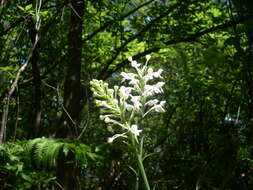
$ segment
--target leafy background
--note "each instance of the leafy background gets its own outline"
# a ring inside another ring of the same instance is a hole
[[[19,70],[26,61],[29,63],[18,79],[18,84],[10,98],[7,124],[5,130],[1,119],[1,132],[4,136],[0,146],[0,189],[133,189],[135,176],[127,166],[133,162],[125,145],[120,142],[108,144],[106,139],[112,134],[106,125],[99,120],[99,110],[95,107],[89,87],[89,81],[94,78],[106,80],[112,86],[120,83],[119,73],[130,69],[127,59],[130,55],[140,62],[145,62],[144,55],[151,54],[150,66],[155,69],[164,68],[165,92],[164,98],[167,102],[165,114],[154,114],[147,119],[145,130],[145,150],[149,153],[156,153],[144,162],[151,186],[157,189],[208,189],[212,190],[225,189],[252,189],[253,177],[252,166],[253,76],[253,35],[252,4],[250,0],[217,0],[203,1],[189,0],[183,1],[151,0],[147,1],[137,0],[126,1],[108,0],[95,1],[87,0],[43,0],[40,12],[41,25],[38,31],[35,27],[36,21],[35,12],[37,0],[1,0],[0,5],[0,117],[6,112],[6,98]],[[38,44],[33,48],[36,34],[39,38]]]

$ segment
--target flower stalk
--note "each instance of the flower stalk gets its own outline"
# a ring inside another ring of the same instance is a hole
[[[136,152],[138,166],[140,170],[144,183],[145,188],[146,190],[150,190],[149,182],[148,181],[145,170],[143,164],[142,155],[141,155],[137,153]]]
[[[161,75],[163,71],[162,68],[155,72],[154,72],[152,68],[148,68],[147,64],[151,57],[148,54],[144,66],[142,66],[130,57],[129,60],[136,73],[130,73],[122,72],[121,75],[123,77],[122,82],[127,83],[129,86],[116,86],[112,89],[108,88],[108,84],[100,80],[95,79],[90,82],[94,97],[96,98],[95,104],[100,107],[101,113],[100,119],[111,126],[120,128],[123,133],[115,134],[108,139],[108,143],[112,143],[116,139],[121,138],[125,138],[129,140],[129,145],[134,151],[139,171],[134,173],[140,173],[143,179],[144,185],[146,190],[150,190],[149,183],[145,171],[143,163],[143,137],[140,137],[145,128],[141,126],[141,122],[148,113],[155,112],[164,112],[165,101],[160,101],[154,98],[155,95],[163,93],[164,82],[158,82],[154,84],[151,83],[153,79],[164,79]],[[137,187],[138,185],[139,175],[137,178]]]

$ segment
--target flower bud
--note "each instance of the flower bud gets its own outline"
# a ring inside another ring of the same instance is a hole
[[[146,55],[146,60],[149,61],[151,57],[151,55]]]
[[[111,121],[112,120],[108,117],[105,117],[104,122],[106,123],[110,123]]]

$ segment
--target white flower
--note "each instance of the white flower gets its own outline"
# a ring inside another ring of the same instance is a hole
[[[154,110],[154,111],[159,112],[165,112],[164,108],[163,108],[166,102],[167,101],[162,101],[158,104],[157,105],[158,101],[157,103],[158,100],[154,99],[156,100],[153,100],[155,102],[152,102],[152,100],[148,102],[145,104],[149,103],[150,105],[154,103],[155,103],[154,106],[149,109],[143,116],[144,117],[150,112]]]
[[[139,96],[131,96],[131,101],[132,101],[134,105],[133,105],[135,109],[140,109],[141,105],[142,106],[140,102],[141,97]]]
[[[100,106],[107,106],[107,102],[102,100],[95,100],[96,104]]]
[[[100,97],[102,95],[98,94],[99,93],[95,91],[94,93],[93,91],[94,96]]]
[[[114,91],[117,92],[119,88],[119,86],[115,85],[114,87]]]
[[[137,74],[131,73],[122,72],[120,75],[123,77],[122,82],[124,82],[126,80],[134,80],[136,75]]]
[[[112,143],[115,139],[119,137],[124,136],[125,133],[121,134],[116,134],[109,138],[108,139],[108,143]]]
[[[132,111],[134,107],[134,106],[126,103],[125,107],[127,111]]]
[[[104,111],[104,115],[101,115],[99,118],[110,125],[119,127],[123,130],[123,134],[116,134],[109,138],[107,142],[112,143],[116,138],[123,137],[127,138],[126,134],[130,135],[135,138],[136,142],[139,143],[137,137],[143,131],[137,128],[139,127],[135,124],[132,125],[133,120],[135,120],[139,116],[143,118],[150,112],[163,112],[165,111],[164,107],[167,101],[162,101],[160,102],[156,99],[152,99],[149,97],[159,93],[162,93],[163,91],[164,82],[158,82],[152,86],[148,81],[155,79],[162,78],[161,73],[162,75],[163,70],[161,69],[155,72],[152,68],[148,68],[147,64],[151,57],[150,55],[146,55],[146,63],[142,65],[130,57],[127,59],[131,62],[131,66],[135,68],[136,73],[131,73],[123,72],[120,74],[122,77],[122,82],[128,83],[128,86],[116,86],[112,89],[108,88],[108,84],[100,80],[93,80],[90,82],[91,86],[91,90],[94,92],[94,96],[97,97],[96,104],[100,106]],[[148,108],[148,111],[146,113],[144,108]]]
[[[138,67],[139,69],[140,64],[136,63],[138,62],[134,60],[132,61],[131,62],[131,66],[137,69]]]
[[[150,55],[146,55],[146,58],[147,62],[150,60],[151,56]]]
[[[162,87],[163,87],[165,83],[163,82],[159,82],[153,86],[153,91],[156,93],[162,93],[163,91]]]
[[[110,115],[100,115],[99,119],[100,117],[100,119],[106,121],[104,122],[108,123],[112,121],[110,118]]]
[[[129,84],[134,86],[135,87],[138,85],[139,81],[140,80],[135,79],[131,79],[133,80],[130,80]]]
[[[105,123],[109,123],[115,125],[117,125],[123,127],[123,125],[119,122],[115,120],[110,118],[111,115],[103,115],[105,116],[100,116],[101,121],[102,120],[104,120]]]
[[[144,91],[143,95],[146,96],[151,96],[155,94],[162,93],[163,91],[163,89],[162,88],[165,83],[163,82],[158,82],[157,84],[153,85],[145,85],[144,90]]]
[[[147,72],[148,74],[152,74],[152,76],[154,72],[152,68],[148,68]]]
[[[163,71],[164,70],[160,69],[156,72],[154,72],[152,68],[148,68],[147,73],[144,77],[144,78],[146,81],[151,80],[154,78],[162,78],[161,74]]]
[[[146,96],[152,96],[154,94],[154,90],[152,85],[145,85],[144,90],[144,91],[143,95]]]
[[[136,125],[132,125],[130,129],[131,133],[132,133],[136,136],[139,136],[140,132],[142,132],[142,130],[138,130],[138,126]]]
[[[108,89],[108,94],[112,97],[113,97],[114,91],[113,89]]]
[[[162,88],[164,86],[165,82],[158,82],[155,86],[158,88]]]
[[[156,99],[152,99],[154,100],[149,100],[149,101],[145,103],[145,105],[152,106],[156,105],[159,101]]]
[[[104,121],[105,123],[109,123],[113,121],[107,116],[105,116]]]
[[[118,100],[117,99],[113,99],[113,103],[118,104]]]
[[[159,69],[158,71],[153,73],[153,76],[156,78],[163,78],[161,75],[161,74],[163,71],[163,69]]]
[[[99,119],[100,117],[100,120],[104,120],[105,118],[105,116],[104,115],[100,115]]]
[[[153,109],[157,112],[165,112],[164,108],[163,108],[166,102],[167,101],[161,101],[160,104],[155,105],[150,109]]]
[[[115,138],[111,137],[109,138],[108,139],[108,143],[111,143],[115,140],[113,139]]]
[[[147,71],[147,73],[144,77],[145,81],[148,81],[153,79],[153,73],[154,73],[152,68],[149,68]]]
[[[122,98],[127,99],[130,95],[131,92],[133,88],[129,87],[121,86],[119,90],[119,94]]]

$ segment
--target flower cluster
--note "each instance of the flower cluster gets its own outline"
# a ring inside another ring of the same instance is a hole
[[[131,73],[123,72],[120,74],[122,77],[122,82],[128,84],[128,86],[116,86],[112,89],[108,88],[108,84],[98,80],[92,80],[90,83],[92,88],[91,88],[96,98],[96,103],[101,109],[101,114],[100,119],[109,124],[119,126],[125,131],[120,134],[116,134],[108,139],[108,142],[113,142],[116,138],[121,137],[127,137],[127,134],[132,134],[138,143],[137,138],[142,131],[138,129],[138,117],[142,118],[152,111],[159,112],[164,112],[165,101],[160,101],[154,98],[156,94],[163,93],[164,82],[158,82],[154,84],[149,83],[154,79],[163,79],[162,74],[163,70],[161,69],[155,72],[152,68],[148,68],[147,63],[151,57],[148,54],[146,57],[146,63],[142,66],[130,57],[129,60],[131,62],[131,66],[135,69],[136,73]]]

